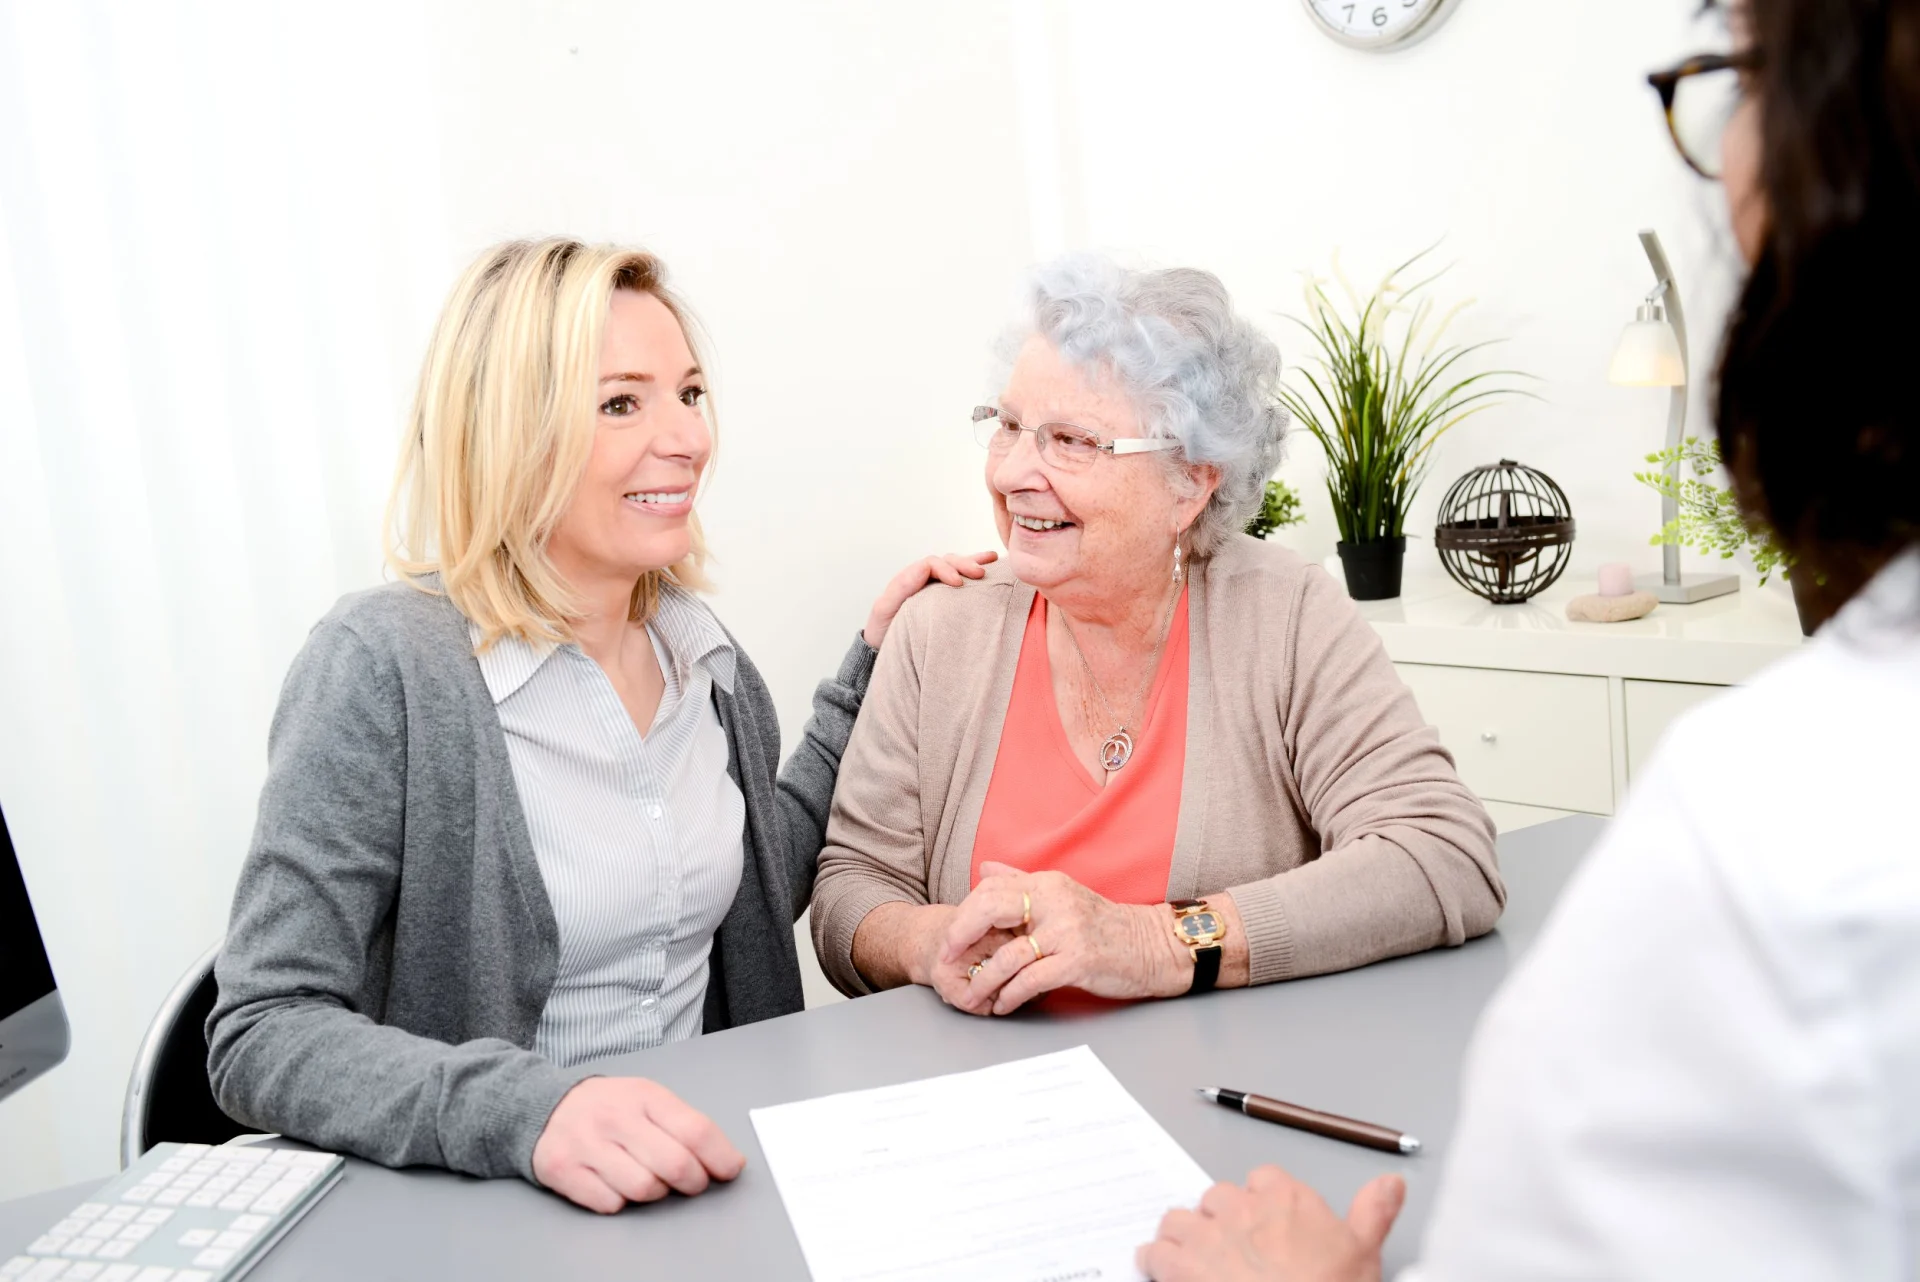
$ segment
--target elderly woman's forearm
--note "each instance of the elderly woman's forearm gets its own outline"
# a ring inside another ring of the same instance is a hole
[[[870,987],[879,990],[929,982],[926,954],[942,936],[955,910],[949,905],[918,905],[897,902],[880,905],[867,914],[858,925],[853,938],[852,957],[855,968]]]

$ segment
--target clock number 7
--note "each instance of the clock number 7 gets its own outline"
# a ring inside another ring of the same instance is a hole
[[[1356,4],[1346,4],[1344,7],[1346,16],[1345,20],[1349,25],[1352,20]]]

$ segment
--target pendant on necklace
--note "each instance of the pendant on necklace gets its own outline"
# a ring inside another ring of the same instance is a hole
[[[1115,772],[1127,764],[1133,754],[1134,744],[1127,730],[1123,727],[1105,740],[1101,747],[1101,759],[1104,769],[1110,773]]]

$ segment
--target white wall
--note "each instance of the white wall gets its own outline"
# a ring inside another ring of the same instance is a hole
[[[705,509],[723,588],[715,603],[771,680],[790,737],[883,578],[914,554],[992,544],[964,411],[983,393],[984,353],[1033,254],[1082,244],[1219,270],[1250,314],[1294,306],[1299,268],[1324,265],[1336,245],[1362,279],[1443,232],[1457,290],[1483,300],[1469,336],[1510,333],[1510,361],[1540,375],[1546,403],[1491,413],[1447,449],[1428,500],[1467,465],[1510,454],[1550,471],[1571,493],[1581,526],[1576,565],[1639,558],[1656,509],[1626,478],[1662,430],[1656,395],[1608,388],[1600,377],[1612,339],[1647,283],[1632,233],[1647,222],[1663,230],[1696,312],[1695,358],[1704,364],[1715,332],[1700,192],[1669,155],[1641,72],[1683,50],[1690,0],[1472,0],[1426,45],[1392,58],[1349,53],[1316,35],[1292,0],[1224,4],[986,0],[971,4],[440,0],[331,6],[0,0],[0,769],[0,791],[77,1028],[73,1060],[0,1108],[0,1198],[112,1169],[124,1073],[153,1004],[220,928],[262,772],[265,730],[280,676],[308,626],[337,594],[379,580],[377,524],[406,393],[434,308],[460,262],[496,237],[559,231],[643,243],[664,255],[715,338],[720,466]],[[1291,541],[1319,556],[1334,539],[1322,497],[1308,487],[1314,523]],[[1287,474],[1308,481],[1314,449],[1302,441]]]
[[[1658,499],[1629,480],[1665,432],[1666,392],[1609,387],[1603,376],[1615,337],[1653,281],[1635,234],[1644,225],[1661,231],[1690,311],[1695,370],[1705,371],[1717,342],[1729,251],[1713,230],[1718,192],[1685,170],[1667,143],[1656,97],[1642,78],[1715,34],[1710,23],[1692,28],[1688,0],[1466,0],[1427,41],[1389,56],[1351,50],[1317,34],[1296,0],[1255,4],[1080,0],[1056,5],[1054,61],[1073,106],[1062,143],[1069,240],[1164,264],[1197,263],[1221,273],[1245,312],[1268,319],[1290,365],[1302,355],[1302,336],[1277,315],[1301,312],[1300,271],[1327,273],[1336,247],[1357,287],[1367,291],[1396,263],[1439,240],[1436,262],[1457,264],[1438,288],[1442,299],[1478,298],[1456,327],[1460,339],[1511,338],[1492,358],[1537,376],[1541,402],[1515,402],[1466,422],[1437,449],[1432,477],[1408,527],[1427,538],[1410,546],[1409,570],[1433,568],[1432,514],[1448,483],[1472,466],[1510,456],[1548,472],[1568,491],[1579,527],[1570,575],[1616,559],[1657,571]],[[1319,558],[1338,537],[1322,487],[1318,447],[1300,431],[1282,474],[1306,490],[1311,524],[1286,540]],[[1710,436],[1704,402],[1696,400],[1691,426]]]

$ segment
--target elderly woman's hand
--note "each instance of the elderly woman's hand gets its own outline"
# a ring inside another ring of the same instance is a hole
[[[1197,1210],[1173,1210],[1163,1219],[1156,1240],[1140,1249],[1136,1264],[1155,1282],[1380,1282],[1382,1246],[1404,1202],[1405,1186],[1399,1176],[1382,1176],[1364,1185],[1343,1222],[1314,1190],[1271,1165],[1254,1170],[1245,1189],[1229,1183],[1217,1184],[1204,1196]]]
[[[1098,996],[1121,999],[1175,996],[1186,992],[1192,981],[1193,959],[1173,934],[1171,915],[1164,905],[1115,904],[1058,872],[1030,874],[1003,864],[983,861],[980,881],[947,925],[945,947],[932,961],[950,984],[953,967],[965,980],[964,990],[940,995],[956,1008],[977,1014],[1007,1014],[1040,994],[1071,986]],[[967,976],[976,961],[981,969]]]

